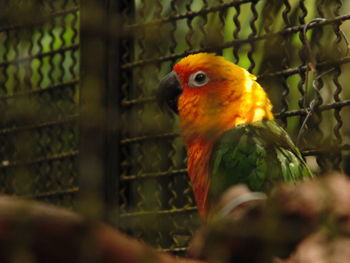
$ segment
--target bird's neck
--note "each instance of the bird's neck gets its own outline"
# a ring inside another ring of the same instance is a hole
[[[193,191],[197,206],[200,214],[203,219],[207,213],[208,207],[208,195],[210,183],[209,172],[209,162],[213,146],[213,142],[199,136],[195,136],[187,139],[186,143],[188,151],[188,172],[192,186]]]

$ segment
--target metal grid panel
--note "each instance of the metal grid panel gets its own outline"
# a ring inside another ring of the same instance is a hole
[[[275,115],[296,141],[314,170],[320,172],[341,168],[343,154],[350,150],[349,140],[350,128],[342,121],[349,117],[350,93],[343,88],[349,80],[344,73],[349,69],[347,64],[350,60],[348,56],[346,34],[349,30],[350,8],[349,3],[340,1],[311,1],[223,0],[209,1],[205,0],[171,1],[157,0],[124,1],[125,8],[121,14],[124,21],[124,32],[121,45],[122,69],[122,110],[121,171],[119,197],[121,226],[134,235],[148,242],[162,250],[180,253],[186,250],[187,243],[198,220],[191,189],[186,174],[186,154],[178,134],[178,122],[160,113],[153,99],[153,93],[161,76],[170,71],[176,60],[188,54],[203,51],[221,54],[257,75],[259,81],[268,92],[273,102]]]
[[[77,125],[79,88],[79,16],[77,0],[60,0],[58,1],[28,1],[24,4],[20,1],[14,1],[3,3],[1,7],[0,47],[0,110],[1,114],[0,127],[0,193],[11,194],[29,197],[69,207],[73,207],[73,197],[77,190],[77,155],[78,129]]]

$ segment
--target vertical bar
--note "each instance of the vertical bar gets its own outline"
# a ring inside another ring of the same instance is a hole
[[[116,1],[110,0],[107,8],[109,21],[108,26],[107,55],[107,106],[106,139],[105,143],[106,151],[106,157],[105,162],[106,172],[104,178],[104,200],[106,208],[104,215],[107,222],[111,222],[113,214],[112,212],[118,210],[118,188],[120,173],[120,135],[121,118],[120,114],[121,96],[120,92],[121,88],[121,56],[120,52],[121,48],[121,37],[122,23],[120,13],[121,15],[122,6],[121,1]]]
[[[300,98],[298,100],[298,105],[300,109],[306,109],[307,107],[306,103],[308,94],[307,88],[308,84],[308,71],[302,71],[299,73],[300,79],[297,85],[298,90],[300,94]],[[306,65],[307,63],[306,42],[306,38],[302,29],[299,33],[299,38],[301,43],[301,47],[298,53],[301,65]],[[303,148],[307,147],[308,142],[303,135],[305,131],[302,126],[305,119],[304,115],[299,117],[299,124],[302,130],[299,130],[299,132],[296,143],[298,147]],[[308,11],[305,5],[305,0],[300,0],[299,5],[300,12],[299,19],[299,25],[305,25],[305,18],[307,17]],[[310,129],[306,126],[309,124],[305,123],[305,129]]]
[[[342,138],[341,130],[343,123],[341,112],[342,108],[338,109],[334,109],[333,115],[335,120],[335,124],[333,128],[334,138],[332,143],[335,149],[341,145],[343,141],[343,136]],[[341,102],[341,95],[343,88],[341,84],[339,79],[341,75],[341,67],[338,65],[334,67],[335,71],[333,75],[333,82],[335,89],[333,94],[333,98],[335,102]],[[334,26],[334,32],[337,38],[334,40],[334,44],[336,47],[336,58],[342,57],[342,52],[340,46],[341,41],[342,43],[342,37],[340,29],[341,23],[334,23],[333,28]],[[331,156],[332,160],[332,165],[331,169],[336,170],[341,170],[342,154],[341,150],[339,149],[333,152]],[[340,16],[340,10],[342,7],[342,1],[338,0],[335,4],[333,11],[334,16]]]
[[[81,102],[81,109],[80,128],[81,132],[80,141],[79,173],[80,185],[80,211],[89,218],[94,219],[104,218],[107,222],[111,220],[111,210],[117,206],[118,200],[117,190],[118,186],[119,163],[119,108],[120,72],[119,39],[121,27],[118,15],[120,8],[120,1],[104,0],[86,0],[81,5],[81,92],[80,96]]]
[[[233,39],[235,40],[240,38],[239,34],[241,29],[241,25],[240,21],[239,16],[241,13],[240,5],[236,5],[235,8],[235,13],[233,19],[233,21],[235,25],[235,29],[233,33]],[[240,57],[240,51],[239,53],[240,46],[238,45],[234,46],[233,47],[233,53],[235,60],[234,62],[237,64],[239,63]]]

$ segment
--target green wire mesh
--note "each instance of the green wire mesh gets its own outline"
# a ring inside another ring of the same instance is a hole
[[[18,5],[19,1],[13,1],[3,7],[3,20],[0,27],[0,107],[1,111],[0,130],[0,192],[4,194],[14,194],[71,207],[78,186],[77,177],[77,163],[78,128],[77,123],[79,100],[79,10],[78,3],[73,0],[62,0],[58,1],[47,1],[40,5],[34,1],[28,1],[27,6]]]

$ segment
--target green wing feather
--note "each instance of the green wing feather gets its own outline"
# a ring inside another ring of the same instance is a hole
[[[211,181],[210,197],[215,199],[219,197],[224,190],[233,184],[244,183],[252,190],[257,191],[267,191],[280,181],[287,181],[294,182],[303,178],[312,177],[312,173],[307,166],[300,152],[293,143],[288,135],[275,121],[268,120],[264,120],[255,123],[238,126],[224,133],[214,146],[210,161]]]

